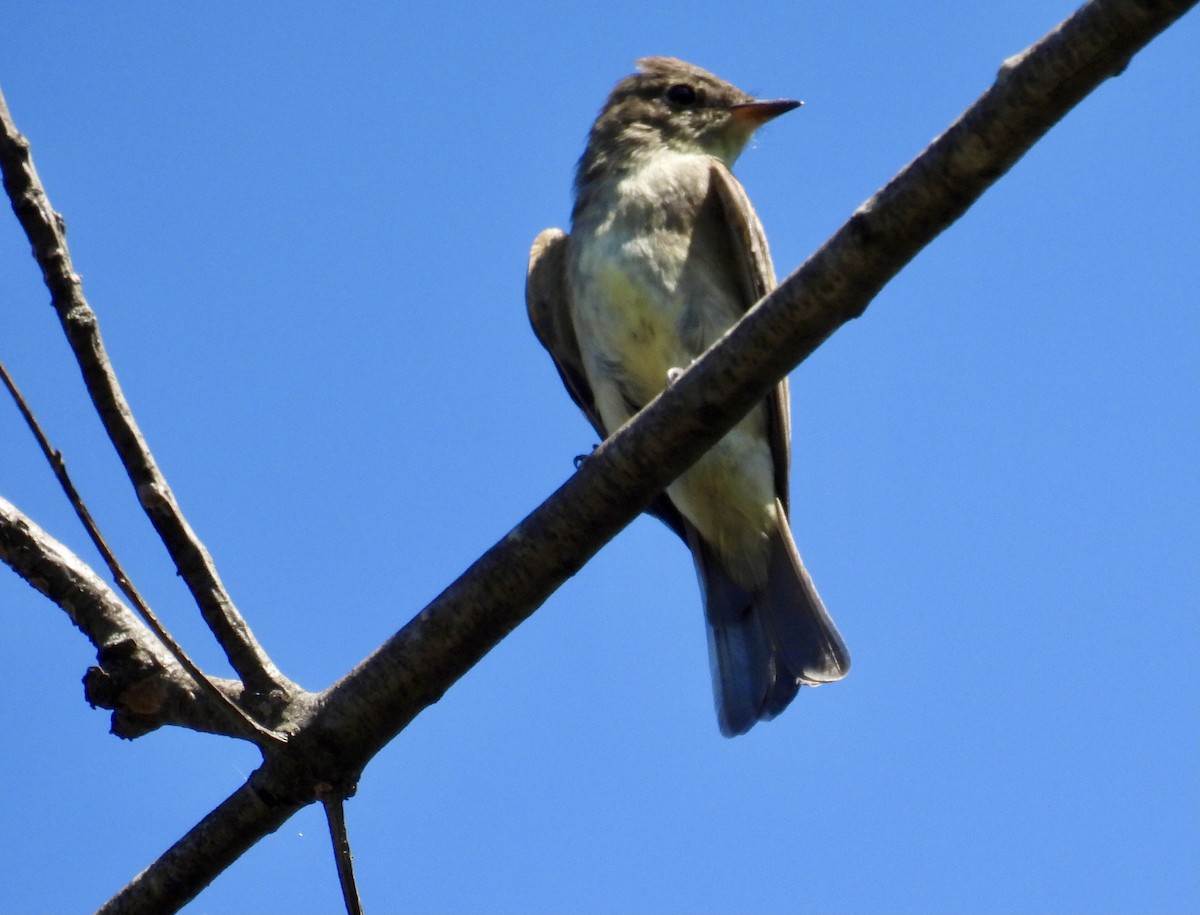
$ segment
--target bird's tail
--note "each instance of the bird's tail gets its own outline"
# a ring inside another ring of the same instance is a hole
[[[710,546],[688,525],[689,539],[704,594],[713,685],[720,729],[726,737],[745,733],[759,720],[771,720],[791,702],[801,685],[817,685],[843,678],[851,663],[847,649],[807,573],[794,542],[782,506],[777,506],[778,529],[772,538],[767,579],[763,587],[751,591],[733,580]]]

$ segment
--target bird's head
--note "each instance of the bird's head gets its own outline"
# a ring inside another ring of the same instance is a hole
[[[758,100],[700,67],[673,58],[653,57],[637,61],[638,72],[620,81],[612,91],[592,129],[580,169],[580,176],[595,167],[606,168],[623,164],[626,158],[649,154],[663,148],[713,155],[731,166],[757,128],[768,121],[803,104],[794,100]]]

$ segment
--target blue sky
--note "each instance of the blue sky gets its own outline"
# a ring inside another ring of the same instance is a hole
[[[793,527],[806,560],[855,657],[847,681],[803,694],[781,718],[731,742],[716,732],[698,593],[689,554],[657,521],[639,519],[373,762],[347,812],[368,911],[473,913],[794,912],[1187,912],[1200,910],[1200,260],[1200,22],[1193,13],[1088,99],[793,376]],[[760,95],[803,97],[807,106],[767,127],[736,168],[764,222],[784,276],[988,86],[998,66],[1070,13],[1071,3],[653,4],[162,5],[10,2],[1,11],[0,83],[53,199],[127,394],[177,496],[267,651],[303,686],[322,689],[387,637],[559,484],[594,441],[527,327],[522,299],[526,251],[537,230],[567,222],[572,168],[607,89],[644,54],[681,55]],[[100,904],[238,786],[258,762],[255,752],[234,742],[174,730],[123,743],[83,701],[79,680],[95,655],[58,609],[0,570],[4,671],[0,912],[86,911]],[[226,672],[102,436],[14,219],[0,217],[0,349],[139,586],[193,654],[218,674]],[[196,913],[325,913],[340,906],[322,818],[309,809],[251,851],[187,909]],[[0,404],[0,492],[92,562],[96,559],[12,408]]]

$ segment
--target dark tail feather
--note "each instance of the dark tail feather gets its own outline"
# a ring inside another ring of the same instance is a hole
[[[804,566],[786,521],[780,510],[779,537],[773,541],[768,583],[757,603],[757,607],[772,635],[772,641],[786,669],[805,685],[816,685],[841,679],[847,674],[851,663],[847,649]]]
[[[850,666],[849,654],[805,569],[780,510],[781,527],[773,539],[767,584],[755,593],[734,582],[706,542],[688,525],[688,533],[704,595],[713,683],[720,730],[726,736],[736,736],[749,730],[757,721],[774,719],[794,698],[800,685],[817,685],[844,677]]]

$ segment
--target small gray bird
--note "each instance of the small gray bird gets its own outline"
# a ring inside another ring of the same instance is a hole
[[[742,187],[728,170],[759,125],[801,104],[790,100],[758,101],[699,67],[672,58],[648,58],[614,88],[595,123],[578,166],[571,234],[546,229],[535,241],[528,266],[527,305],[534,332],[551,355],[567,390],[603,439],[634,415],[776,285],[764,233]],[[789,401],[786,380],[658,498],[650,511],[680,535],[692,550],[703,592],[718,721],[723,735],[734,736],[783,711],[800,687],[842,679],[850,665],[848,652],[803,566],[788,525]]]

